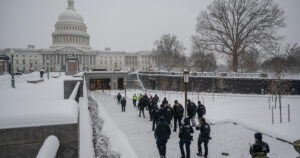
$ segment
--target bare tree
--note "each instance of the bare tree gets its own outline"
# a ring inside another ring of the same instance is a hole
[[[286,46],[285,53],[287,55],[286,59],[287,65],[286,63],[287,69],[290,72],[299,72],[300,70],[300,64],[298,60],[297,62],[297,56],[299,56],[300,58],[300,45],[299,47],[297,43],[292,44],[294,45],[289,44]]]
[[[204,72],[205,71],[214,71],[216,68],[216,58],[213,53],[209,52],[207,48],[206,47],[205,43],[204,43],[200,40],[199,36],[192,36],[192,53],[191,57],[192,67],[198,71]]]
[[[161,90],[164,92],[164,96],[166,97],[166,92],[169,86],[169,81],[167,76],[161,76],[160,83]]]
[[[156,40],[153,44],[157,47],[154,50],[155,55],[156,53],[157,59],[157,64],[160,69],[164,69],[168,71],[173,70],[171,69],[177,68],[184,67],[186,63],[185,61],[186,59],[184,53],[185,48],[182,43],[183,42],[178,41],[177,37],[176,35],[164,34],[166,35],[162,35],[160,40]]]
[[[228,55],[232,57],[232,65],[233,71],[237,72],[238,68],[238,57],[242,54],[249,48],[253,47],[257,49],[260,48],[265,48],[278,40],[281,39],[275,32],[280,28],[285,27],[284,19],[284,12],[274,0],[214,0],[208,7],[206,11],[202,11],[197,18],[196,31],[200,34],[201,40],[207,44],[209,48]]]
[[[241,55],[239,61],[241,69],[245,71],[243,72],[256,72],[258,70],[259,66],[259,52],[255,49],[250,49],[250,50],[242,54]]]

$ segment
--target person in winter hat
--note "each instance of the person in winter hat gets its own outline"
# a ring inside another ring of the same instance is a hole
[[[194,131],[191,125],[190,126],[190,122],[189,118],[185,118],[184,121],[184,125],[180,128],[179,135],[180,140],[179,143],[180,148],[181,152],[181,158],[190,158],[190,146],[192,139],[193,141],[193,136],[191,135],[195,132]],[[186,152],[186,156],[184,150],[184,146],[185,144]]]
[[[201,119],[206,113],[206,109],[204,105],[200,103],[202,102],[200,101],[198,101],[197,113],[198,117],[199,125],[201,120]]]
[[[262,141],[262,134],[258,132],[259,133],[256,133],[254,134],[255,142],[250,148],[249,151],[253,158],[254,157],[260,156],[265,156],[266,158],[267,154],[268,153],[270,152],[269,145],[266,143]],[[261,151],[255,150],[254,151],[254,147],[259,148],[256,146],[260,146],[261,147]]]
[[[204,157],[207,158],[208,154],[208,143],[211,138],[210,135],[210,126],[207,122],[206,124],[205,118],[201,118],[200,125],[196,127],[196,130],[200,130],[200,132],[198,140],[198,151],[197,155],[200,156],[202,156],[202,149],[201,145],[202,143],[204,144],[204,148],[205,152],[204,153]]]
[[[181,121],[183,117],[184,110],[183,106],[179,103],[177,102],[179,101],[175,100],[173,108],[174,118],[174,130],[172,131],[176,132],[177,126],[177,121],[179,125],[179,129],[180,128],[182,124],[181,125]]]

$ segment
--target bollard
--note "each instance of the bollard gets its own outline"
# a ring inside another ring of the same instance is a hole
[[[272,104],[272,124],[274,124],[274,108]]]
[[[290,105],[288,103],[288,122],[290,122]]]

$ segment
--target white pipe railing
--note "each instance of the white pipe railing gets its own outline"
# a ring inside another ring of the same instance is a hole
[[[52,135],[48,137],[47,137],[39,151],[37,157],[35,158],[55,158],[60,144],[58,138],[56,136]]]
[[[77,93],[79,88],[80,82],[78,81],[70,96],[69,99],[74,100],[75,100]]]

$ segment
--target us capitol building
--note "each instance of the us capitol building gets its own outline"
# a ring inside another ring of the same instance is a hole
[[[42,69],[52,71],[63,71],[67,72],[71,69],[76,72],[83,71],[88,71],[94,69],[100,69],[112,71],[114,70],[145,71],[150,71],[156,68],[155,56],[149,51],[133,52],[113,51],[109,48],[105,48],[105,50],[92,50],[90,46],[90,36],[87,32],[87,27],[84,22],[83,17],[74,9],[74,0],[68,0],[68,7],[59,16],[58,20],[55,25],[55,30],[52,34],[52,44],[49,49],[36,49],[34,45],[28,45],[26,49],[12,48],[0,49],[0,55],[8,57],[14,56],[14,68],[15,72],[21,70],[25,72],[38,71]],[[10,66],[1,66],[5,69]]]

